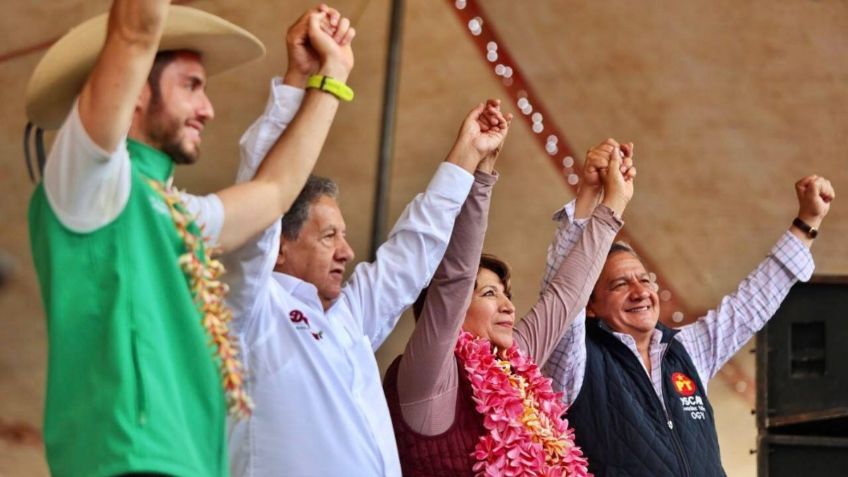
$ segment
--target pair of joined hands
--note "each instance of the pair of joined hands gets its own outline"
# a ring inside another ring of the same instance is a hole
[[[585,209],[585,213],[577,217],[588,216],[598,203],[602,203],[611,209],[620,217],[633,195],[633,186],[636,170],[633,161],[634,143],[620,144],[613,139],[608,139],[588,151],[584,167],[582,184],[578,196],[578,213]],[[508,131],[513,115],[509,113],[503,113],[500,108],[500,100],[489,99],[472,110],[462,124],[454,149],[464,146],[473,151],[474,167],[462,166],[471,172],[475,169],[491,173]]]
[[[621,217],[634,192],[634,180],[637,171],[633,161],[634,155],[634,144],[630,142],[621,144],[614,139],[609,138],[588,150],[583,169],[583,176],[578,193],[576,208],[576,217],[587,217],[598,203],[602,203],[614,211],[617,216]]]
[[[578,197],[578,209],[585,208],[585,214],[577,217],[590,215],[596,204],[602,203],[611,209],[619,218],[633,196],[636,171],[633,160],[634,143],[621,144],[610,138],[597,145],[589,150],[584,165],[583,178]],[[492,99],[479,105],[468,114],[460,130],[457,144],[468,143],[475,152],[478,160],[477,169],[486,172],[491,173],[508,131],[513,115],[500,111],[500,100]]]
[[[351,45],[356,33],[349,18],[342,16],[339,11],[324,4],[319,4],[302,15],[287,31],[286,42],[289,64],[283,83],[303,88],[310,76],[317,73],[326,75],[342,81],[346,81],[355,62]],[[463,122],[453,152],[464,148],[462,156],[457,162],[471,172],[476,169],[491,173],[508,132],[513,115],[502,112],[500,100],[490,99],[471,110]],[[600,185],[604,180],[604,190],[609,189],[606,195],[625,196],[624,204],[632,197],[632,179],[635,175],[635,169],[632,165],[632,143],[621,148],[625,153],[624,158],[618,158],[622,162],[621,173],[607,174],[607,164],[611,159],[611,144],[617,144],[610,139],[589,152],[584,183]],[[612,189],[630,192],[622,194],[610,194]]]
[[[303,88],[310,75],[320,73],[342,81],[346,81],[355,62],[351,45],[356,33],[349,18],[342,16],[339,11],[324,4],[320,4],[303,14],[287,31],[286,40],[289,62],[284,83]],[[633,196],[636,168],[633,162],[634,143],[620,143],[611,137],[588,150],[578,195],[576,217],[587,217],[598,203],[604,203],[620,216]],[[476,169],[491,173],[508,132],[513,115],[502,112],[500,100],[490,99],[476,106],[463,121],[454,149],[466,149],[466,160],[459,164],[471,171]],[[799,206],[798,218],[817,229],[828,212],[835,193],[830,182],[817,174],[803,177],[795,185]]]

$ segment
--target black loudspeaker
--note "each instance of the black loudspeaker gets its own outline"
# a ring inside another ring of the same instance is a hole
[[[779,435],[769,434],[761,434],[759,438],[758,453],[758,477],[796,477],[800,476],[817,477],[845,477],[848,473],[848,438]]]
[[[796,284],[775,315],[757,336],[757,425],[761,433],[831,437],[848,437],[848,276],[817,276],[808,282]],[[843,475],[848,475],[848,465],[845,465]]]

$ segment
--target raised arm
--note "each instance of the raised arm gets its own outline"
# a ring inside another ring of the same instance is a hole
[[[339,99],[329,93],[315,89],[309,89],[306,93],[299,112],[287,129],[272,146],[252,180],[228,188],[218,193],[225,210],[225,219],[220,238],[220,245],[225,251],[234,249],[269,226],[289,208],[299,193],[312,170],[322,148],[338,108]],[[299,20],[305,28],[309,43],[319,57],[318,73],[342,82],[346,81],[353,66],[354,60],[350,44],[355,34],[348,19],[341,17],[333,10],[323,5],[308,12]]]
[[[146,1],[114,0],[108,18],[106,40],[94,67],[79,96],[78,105],[80,120],[85,130],[94,143],[105,151],[113,151],[125,135],[130,125],[137,100],[151,68],[165,24],[169,0],[152,0]]]
[[[417,432],[427,435],[435,435],[445,430],[452,423],[456,397],[457,373],[453,352],[475,283],[486,227],[492,187],[496,179],[494,175],[476,172],[474,183],[458,217],[445,255],[430,284],[421,314],[404,352],[398,371],[397,383],[399,400],[405,421]]]
[[[531,356],[538,365],[543,365],[572,322],[588,303],[589,297],[605,262],[607,253],[623,223],[616,212],[605,204],[601,204],[595,210],[578,242],[565,258],[548,286],[532,308],[515,327],[515,338],[520,348]]]
[[[259,234],[249,239],[238,248],[224,255],[222,259],[227,272],[224,277],[230,290],[227,296],[227,301],[233,311],[234,322],[237,330],[244,326],[246,320],[253,316],[255,307],[266,301],[269,281],[272,273],[280,242],[280,221],[276,220]],[[303,90],[281,83],[277,77],[271,81],[271,92],[265,112],[251,126],[243,135],[240,142],[241,150],[241,160],[236,179],[237,183],[243,183],[252,179],[264,156],[279,135],[283,133],[300,106],[304,94]]]
[[[307,12],[291,25],[286,36],[288,66],[282,81],[275,77],[271,82],[271,92],[264,112],[243,135],[240,141],[241,160],[237,174],[236,183],[245,183],[253,179],[263,160],[291,122],[301,106],[308,76],[317,72],[320,66],[320,58],[308,41],[309,14],[320,11],[316,8]],[[278,253],[280,237],[280,220],[275,220],[261,232],[222,258],[227,272],[225,277],[230,289],[227,300],[232,309],[236,329],[241,330],[253,315],[256,307],[266,302],[268,282],[273,271],[275,260]],[[330,16],[338,16],[338,11],[327,9]]]
[[[594,207],[603,199],[603,187],[601,183],[600,170],[607,167],[608,155],[618,143],[612,139],[608,139],[589,150],[584,166],[581,181],[576,200],[567,204],[553,216],[559,222],[554,238],[547,251],[545,275],[542,282],[541,293],[544,293],[565,259],[582,236]],[[570,406],[579,392],[582,381],[586,356],[585,341],[585,309],[580,309],[555,346],[548,359],[541,365],[543,374],[551,378],[555,390],[563,392],[563,401]],[[633,162],[633,143],[619,145],[624,155],[624,176],[632,180],[636,172]]]
[[[558,222],[557,228],[552,242],[548,248],[546,259],[546,265],[540,289],[540,294],[545,291],[565,258],[577,242],[585,229],[587,221],[603,198],[603,186],[601,182],[600,170],[606,169],[610,154],[614,147],[619,147],[623,155],[622,172],[627,180],[635,178],[636,170],[633,166],[633,155],[634,147],[633,142],[619,145],[614,139],[608,139],[587,151],[587,158],[584,164],[583,175],[576,198],[554,214],[553,219]]]
[[[129,197],[131,168],[128,152],[123,141],[129,130],[136,104],[152,65],[164,27],[169,1],[159,0],[146,2],[123,0],[115,0],[108,15],[106,39],[99,55],[65,121],[56,135],[46,163],[43,180],[45,194],[58,219],[68,228],[78,233],[89,233],[111,222],[123,211]]]
[[[477,121],[490,106],[479,104],[464,120],[457,139],[444,163],[440,166],[425,192],[413,199],[396,223],[387,240],[377,251],[377,258],[374,262],[358,264],[342,294],[355,317],[360,317],[362,333],[368,336],[375,350],[394,327],[402,311],[411,304],[430,279],[442,259],[458,213],[467,196],[473,181],[472,174],[485,156],[484,151],[491,151],[498,147],[506,133],[506,124],[494,130],[483,131]]]
[[[447,429],[453,421],[458,377],[453,351],[475,284],[486,228],[492,188],[497,179],[493,170],[494,162],[501,147],[499,143],[493,151],[480,151],[488,154],[475,174],[475,181],[457,219],[445,254],[429,285],[420,316],[400,362],[397,380],[397,390],[404,420],[417,432],[427,435],[435,435]],[[498,116],[497,103],[490,102],[486,111],[478,120],[481,129],[490,130],[489,115]],[[508,127],[507,118],[500,117],[503,127]]]
[[[516,325],[515,336],[520,348],[530,354],[539,365],[543,365],[554,348],[577,315],[585,306],[606,259],[607,252],[622,224],[620,218],[633,193],[633,177],[635,172],[622,167],[623,161],[619,147],[609,147],[605,142],[589,151],[586,170],[603,160],[603,167],[597,170],[605,192],[600,206],[596,207],[581,238],[559,266],[555,276],[528,314]]]
[[[807,281],[813,273],[814,265],[809,249],[814,241],[807,232],[793,224],[772,249],[770,253],[746,279],[742,281],[734,293],[724,297],[719,305],[693,324],[683,327],[677,337],[684,344],[699,372],[702,382],[706,383],[756,332],[760,330],[775,313],[796,281]],[[835,194],[830,182],[820,176],[807,176],[795,184],[799,205],[798,217],[803,223],[818,229],[828,212]]]

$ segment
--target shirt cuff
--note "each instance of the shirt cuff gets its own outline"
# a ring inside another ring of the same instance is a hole
[[[264,114],[276,122],[281,122],[287,124],[291,122],[301,105],[305,94],[305,90],[284,84],[281,77],[274,77],[271,81],[271,90]]]
[[[786,231],[781,237],[771,251],[771,255],[787,269],[792,274],[802,282],[808,281],[811,277],[815,267],[813,258],[809,249],[796,237],[791,232]]]
[[[594,209],[593,216],[598,218],[602,222],[617,232],[622,228],[624,224],[623,220],[615,216],[615,214],[613,210],[605,205],[600,204]]]
[[[469,193],[474,180],[474,176],[455,164],[447,162],[442,162],[428,185],[427,190],[460,204],[464,202]]]
[[[581,227],[586,225],[589,221],[589,217],[578,219],[574,219],[576,204],[576,200],[574,198],[553,214],[552,220],[559,222],[568,221],[569,223],[573,223]]]
[[[497,172],[489,173],[484,172],[479,170],[474,172],[474,181],[484,185],[491,186],[495,184],[499,178],[499,174]]]

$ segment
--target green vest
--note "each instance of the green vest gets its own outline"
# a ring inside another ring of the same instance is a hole
[[[90,233],[76,233],[63,226],[47,201],[42,184],[38,186],[30,202],[29,219],[32,250],[47,316],[49,348],[44,433],[48,462],[53,476],[107,476],[140,471],[165,473],[176,476],[221,476],[229,474],[225,438],[225,402],[218,369],[185,276],[178,264],[178,257],[186,250],[163,199],[147,182],[148,178],[165,183],[175,169],[172,160],[160,151],[130,140],[127,145],[132,161],[131,191],[125,208],[113,222]],[[190,230],[199,233],[193,223]]]

